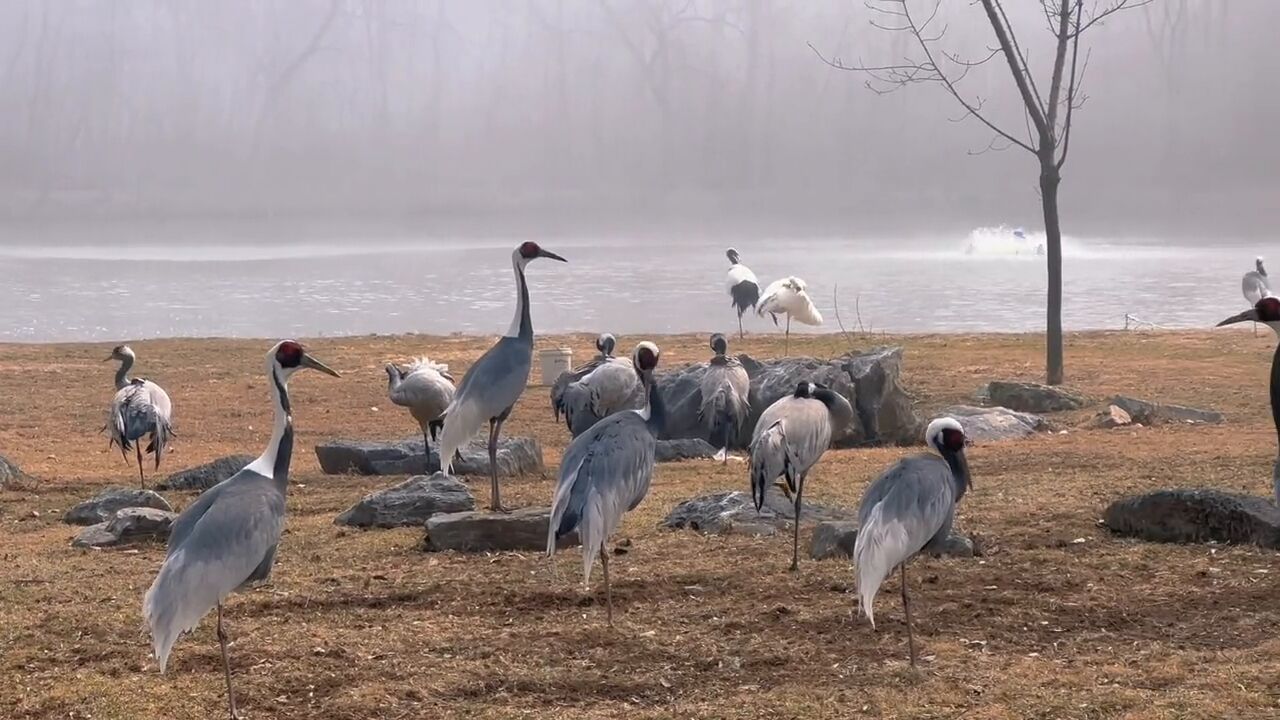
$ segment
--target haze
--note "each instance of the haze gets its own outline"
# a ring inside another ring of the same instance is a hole
[[[362,0],[80,1],[10,0],[0,7],[0,210],[11,229],[64,224],[101,228],[162,221],[184,229],[240,227],[391,228],[423,234],[913,234],[1002,223],[1040,226],[1033,159],[1016,149],[975,155],[992,137],[976,122],[948,122],[960,113],[938,87],[920,86],[882,97],[866,89],[863,76],[827,68],[808,46],[849,61],[890,62],[909,50],[908,39],[874,29],[861,2],[648,0],[499,2]],[[1269,0],[1162,0],[1116,18],[1089,36],[1088,103],[1079,114],[1063,188],[1064,232],[1080,236],[1265,237],[1280,216],[1280,152],[1272,131],[1280,104],[1269,69],[1279,66],[1280,3]],[[1007,127],[1021,127],[1006,66],[991,62],[965,81]],[[949,48],[972,58],[992,41],[979,9],[947,0]],[[1037,2],[1022,2],[1014,19],[1037,64],[1049,60]]]

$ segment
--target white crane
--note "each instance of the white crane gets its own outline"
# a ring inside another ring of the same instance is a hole
[[[1262,256],[1257,256],[1255,260],[1255,270],[1245,273],[1242,278],[1242,293],[1247,303],[1252,306],[1256,305],[1261,298],[1273,296]],[[1253,327],[1255,337],[1257,334],[1256,322]]]
[[[756,306],[760,296],[760,290],[758,281],[754,273],[746,266],[741,263],[738,251],[733,248],[727,248],[726,255],[731,264],[726,276],[726,288],[731,298],[731,306],[737,311],[740,340],[744,337],[742,322],[742,316],[748,310]]]
[[[582,549],[584,585],[589,583],[594,560],[598,553],[602,565],[606,596],[608,624],[612,625],[613,611],[606,544],[625,513],[637,507],[647,494],[655,465],[656,436],[661,432],[665,418],[664,405],[653,378],[660,356],[660,349],[652,342],[641,342],[632,353],[633,366],[646,391],[648,404],[641,410],[618,412],[597,423],[570,443],[563,455],[548,528],[547,557],[554,555],[558,539],[577,529]]]
[[[444,412],[453,400],[455,393],[454,379],[446,364],[436,363],[425,357],[414,360],[404,368],[393,364],[386,364],[389,398],[394,404],[408,408],[411,415],[418,423],[423,434],[424,444],[424,463],[426,471],[430,472],[431,443],[443,425]]]
[[[800,382],[792,395],[782,397],[767,408],[756,423],[750,448],[749,470],[754,502],[758,512],[763,507],[767,490],[780,477],[785,478],[786,490],[794,502],[793,554],[790,571],[798,571],[798,542],[803,488],[807,475],[828,448],[835,431],[848,427],[855,416],[852,407],[843,396],[821,385],[810,382]]]
[[[859,510],[859,527],[855,543],[854,560],[860,607],[874,628],[874,600],[880,585],[896,566],[901,568],[902,596],[907,627],[911,665],[915,667],[917,659],[912,627],[906,571],[906,563],[919,551],[940,552],[949,537],[956,506],[972,483],[964,451],[966,440],[960,424],[952,417],[934,419],[926,429],[926,442],[931,452],[901,459],[881,474],[865,491]]]
[[[824,320],[807,293],[807,284],[802,280],[794,275],[772,282],[761,296],[756,306],[758,315],[770,314],[776,326],[778,313],[787,315],[784,354],[789,354],[789,332],[792,319],[807,325],[820,326]]]
[[[155,382],[141,378],[129,378],[128,373],[136,361],[136,353],[127,345],[115,346],[105,361],[117,360],[121,363],[115,376],[116,392],[109,406],[106,428],[109,434],[109,445],[117,445],[126,459],[131,448],[135,451],[141,487],[145,488],[141,441],[144,435],[151,435],[145,451],[154,455],[155,469],[159,468],[164,453],[172,436],[172,404],[166,392]]]
[[[710,338],[710,344],[713,354],[700,381],[700,418],[705,425],[710,439],[720,447],[715,458],[727,463],[729,446],[737,440],[750,415],[749,393],[751,380],[741,362],[736,358],[727,356],[727,340],[721,333],[715,333]]]

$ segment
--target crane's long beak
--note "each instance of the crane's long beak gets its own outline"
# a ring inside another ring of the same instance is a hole
[[[1228,318],[1218,323],[1217,327],[1249,321],[1258,321],[1258,316],[1255,307],[1250,309]]]
[[[559,255],[544,249],[539,249],[538,253],[538,257],[551,259],[567,263],[567,260]]]
[[[334,377],[341,377],[339,373],[330,368],[309,354],[304,352],[301,359],[302,366],[323,372]]]

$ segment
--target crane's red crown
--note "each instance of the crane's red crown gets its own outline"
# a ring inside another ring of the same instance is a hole
[[[299,367],[304,353],[303,347],[298,343],[292,340],[288,340],[281,343],[277,349],[275,354],[276,360],[282,367],[287,368]]]
[[[520,254],[524,259],[529,260],[533,259],[539,256],[541,249],[537,243],[530,241],[526,241],[519,246],[518,250]]]

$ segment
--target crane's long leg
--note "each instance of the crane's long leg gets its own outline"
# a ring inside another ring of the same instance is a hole
[[[740,340],[744,338],[744,334],[742,322],[742,314],[740,311],[738,314],[739,336]],[[1255,335],[1256,333],[1256,327],[1255,329]]]
[[[229,716],[232,720],[239,720],[239,715],[237,711],[232,683],[227,646],[228,642],[228,637],[223,624],[223,609],[221,603],[217,603],[217,635],[220,645],[224,668],[224,672],[227,688]]]
[[[491,419],[488,449],[490,465],[491,485],[491,502],[490,509],[495,512],[508,512],[501,503],[496,461],[497,441],[503,423],[503,419]]]
[[[784,356],[789,356],[789,332],[791,321],[791,317],[788,312],[785,331],[784,340]]]
[[[908,635],[910,659],[911,668],[915,668],[917,664],[917,657],[913,634],[912,622],[908,592],[907,578],[905,570],[907,563],[904,561],[901,566],[901,588]]]
[[[424,445],[424,472],[430,473],[434,471],[431,465],[431,455],[430,432],[425,425],[423,429]],[[443,469],[443,461],[437,464],[436,470]]]
[[[140,485],[141,489],[145,489],[145,481],[143,467],[143,460],[140,442],[135,442],[135,448],[138,467],[139,471]]]
[[[608,556],[603,543],[600,548],[600,555],[602,566],[606,596],[607,618],[607,623],[611,628],[613,625],[613,610],[611,590],[608,567]]]
[[[804,476],[799,476],[794,500],[793,537],[793,557],[790,571],[794,572],[798,571],[798,539],[800,527],[801,511],[801,499],[804,482]]]

